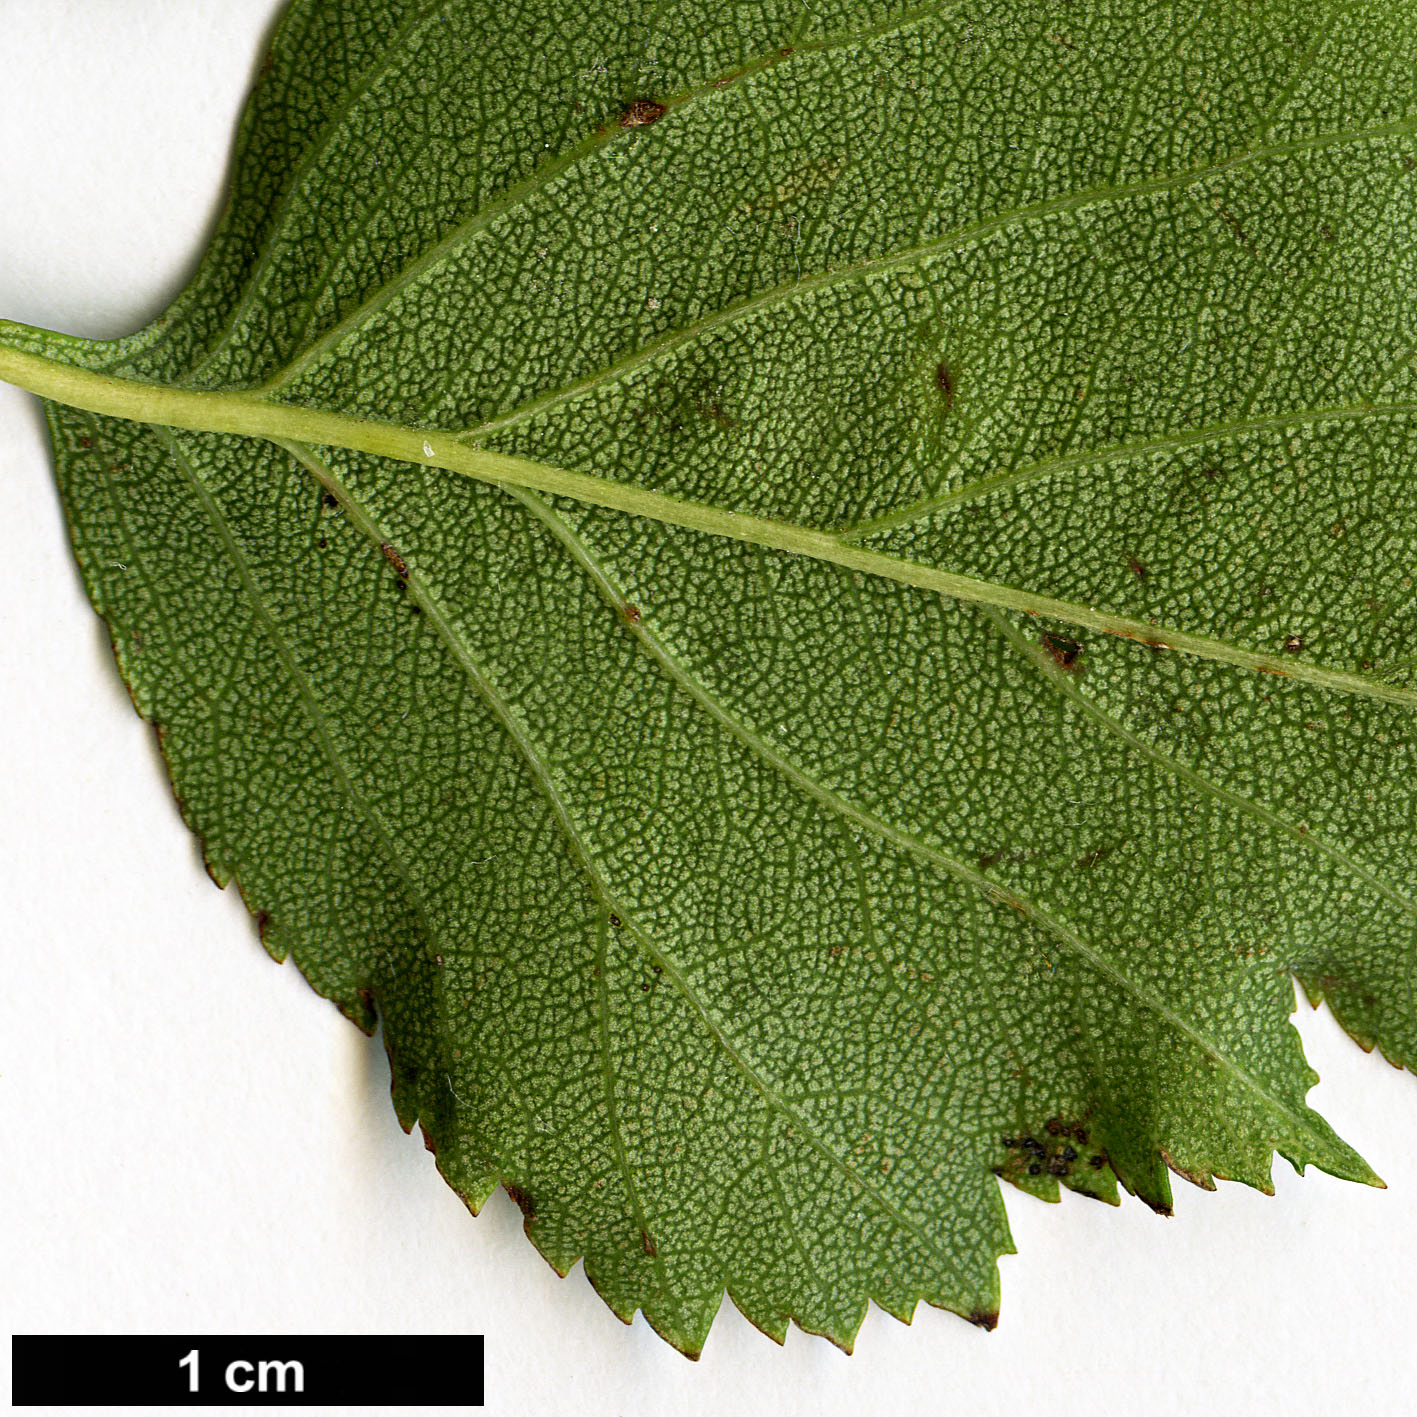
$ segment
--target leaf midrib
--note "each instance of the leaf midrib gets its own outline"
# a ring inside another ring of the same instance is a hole
[[[106,375],[22,350],[15,343],[50,339],[52,334],[0,320],[0,378],[72,407],[147,424],[313,446],[335,446],[428,468],[438,468],[499,487],[520,487],[687,529],[830,563],[964,601],[1027,613],[1331,690],[1417,708],[1417,691],[1292,655],[1262,653],[1223,640],[931,566],[858,545],[839,534],[682,499],[639,486],[471,447],[458,433],[363,420],[330,411],[270,402],[251,393],[194,391]],[[1417,413],[1417,401],[1401,401],[1359,409],[1305,411],[1293,416],[1305,421]]]

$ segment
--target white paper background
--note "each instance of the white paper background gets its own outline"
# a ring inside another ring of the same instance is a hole
[[[1325,1079],[1311,1099],[1390,1183],[1385,1194],[1276,1166],[1276,1200],[1228,1184],[1209,1197],[1177,1180],[1177,1218],[1163,1222],[1132,1200],[1118,1211],[1069,1197],[1057,1208],[1007,1193],[1019,1255],[1003,1260],[1004,1321],[993,1336],[925,1308],[910,1329],[873,1310],[852,1358],[795,1331],[781,1351],[725,1306],[700,1364],[687,1364],[639,1323],[622,1328],[576,1271],[559,1281],[520,1234],[520,1215],[500,1194],[474,1222],[392,1117],[384,1054],[261,949],[239,901],[212,888],[172,802],[150,732],[133,714],[67,551],[35,403],[0,387],[0,979],[0,1307],[10,1332],[485,1332],[489,1411],[498,1414],[839,1413],[906,1411],[1190,1414],[1220,1407],[1254,1414],[1417,1411],[1412,1311],[1417,1300],[1417,1082],[1351,1046],[1325,1013],[1299,1016],[1308,1054]],[[125,333],[157,313],[191,271],[219,204],[230,136],[278,0],[0,0],[0,314],[91,336]]]

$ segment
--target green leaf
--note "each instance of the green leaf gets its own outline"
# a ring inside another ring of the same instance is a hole
[[[750,15],[692,2],[650,16],[562,8],[296,0],[244,119],[229,210],[192,287],[148,330],[105,344],[0,323],[0,375],[45,395],[74,546],[140,712],[157,724],[178,796],[219,882],[237,881],[270,949],[390,1047],[400,1120],[422,1125],[444,1175],[474,1209],[503,1184],[557,1270],[579,1259],[609,1305],[697,1353],[723,1294],[777,1338],[791,1320],[849,1346],[870,1298],[903,1317],[923,1298],[992,1326],[1007,1232],[996,1175],[1040,1196],[1129,1190],[1167,1210],[1169,1173],[1268,1186],[1273,1153],[1365,1182],[1372,1172],[1303,1102],[1312,1080],[1290,1022],[1293,976],[1365,1046],[1417,1063],[1412,865],[1417,728],[1417,4],[1100,5],[761,4]]]

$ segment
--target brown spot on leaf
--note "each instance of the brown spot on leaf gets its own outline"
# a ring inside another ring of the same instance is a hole
[[[78,442],[80,448],[86,450],[90,449],[92,446],[92,441],[89,437],[85,436],[79,439]]]
[[[940,362],[936,367],[934,381],[937,388],[942,396],[946,413],[952,410],[955,399],[955,387],[953,375],[946,363]]]
[[[1072,670],[1082,650],[1082,646],[1077,642],[1062,636],[1051,634],[1045,634],[1040,642],[1055,662],[1065,669]]]
[[[978,1309],[971,1312],[968,1316],[968,1321],[976,1326],[988,1331],[992,1331],[997,1327],[999,1316],[998,1311],[989,1311]]]
[[[1217,212],[1237,242],[1243,246],[1249,246],[1248,238],[1239,220],[1223,206],[1217,199],[1214,203]]]
[[[641,623],[642,617],[642,612],[636,605],[627,602],[621,608],[621,613],[628,624],[635,625]]]
[[[1076,869],[1089,869],[1112,854],[1113,847],[1099,846],[1079,857],[1073,864]]]
[[[644,1253],[651,1258],[657,1257],[658,1253],[657,1247],[649,1232],[642,1230],[641,1234],[642,1248]]]
[[[666,106],[654,100],[643,98],[632,101],[618,120],[621,127],[631,127],[648,126],[660,120],[667,111]]]
[[[260,938],[264,941],[270,918],[269,913],[264,910],[259,910],[255,917]]]
[[[1293,634],[1286,638],[1283,648],[1287,653],[1299,653],[1303,651],[1304,647],[1304,641],[1301,635]]]
[[[437,1146],[433,1138],[425,1125],[420,1120],[419,1124],[426,1150],[436,1156],[437,1154]]]
[[[322,494],[321,500],[325,508],[334,509],[339,507],[338,499],[331,493],[327,491]]]
[[[408,577],[408,567],[404,559],[396,549],[388,543],[381,543],[380,549],[385,558],[393,568],[400,581],[406,581]]]
[[[1135,576],[1139,579],[1145,579],[1148,573],[1147,568],[1134,556],[1128,558],[1128,566]]]

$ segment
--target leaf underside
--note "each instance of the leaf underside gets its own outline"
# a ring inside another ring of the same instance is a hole
[[[169,313],[130,339],[98,344],[4,326],[6,344],[67,368],[180,390],[256,391],[248,433],[181,430],[48,404],[60,482],[84,578],[216,878],[237,881],[269,948],[390,1048],[399,1119],[422,1125],[443,1174],[475,1211],[501,1183],[557,1271],[578,1260],[611,1309],[697,1354],[725,1289],[750,1321],[780,1340],[790,1320],[849,1348],[870,1299],[906,1319],[922,1298],[993,1326],[1007,1228],[996,1175],[1042,1198],[1127,1191],[1168,1210],[1169,1171],[1268,1187],[1273,1153],[1361,1181],[1375,1178],[1303,1100],[1313,1081],[1291,1024],[1293,976],[1364,1046],[1415,1065],[1417,764],[1417,3],[902,3],[588,4],[295,0],[243,120],[230,206],[202,269]],[[693,505],[751,515],[879,553],[886,574],[349,447],[271,439],[259,407],[308,407],[410,428]],[[972,576],[1001,596],[975,605],[906,583],[922,566]],[[1153,645],[1097,633],[1085,610],[1157,627]],[[1003,590],[1054,597],[1060,619],[1023,615]],[[1227,647],[1233,663],[1167,648],[1183,634]]]

